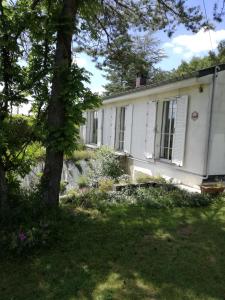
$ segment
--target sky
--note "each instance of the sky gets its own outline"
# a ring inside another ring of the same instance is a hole
[[[167,57],[162,60],[157,66],[165,70],[170,70],[177,67],[181,62],[183,60],[188,61],[194,56],[203,57],[201,56],[207,55],[208,51],[212,50],[216,50],[218,44],[221,40],[225,39],[225,20],[224,22],[215,24],[215,30],[205,31],[202,28],[198,33],[194,34],[186,30],[183,25],[177,27],[177,30],[171,38],[168,38],[167,34],[162,31],[155,33],[153,36],[160,41],[160,48],[163,50]],[[95,68],[95,64],[90,60],[92,59],[85,54],[80,54],[77,58],[77,62],[80,67],[83,67],[92,73],[91,80],[90,89],[94,92],[102,93],[104,90],[103,86],[107,83],[103,72]],[[213,6],[214,0],[205,0],[206,10],[208,18],[212,19]],[[200,5],[203,11],[203,0],[188,0],[187,2],[189,6],[196,5]]]

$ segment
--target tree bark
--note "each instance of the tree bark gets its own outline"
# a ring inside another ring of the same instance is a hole
[[[3,165],[1,161],[0,163],[0,210],[1,220],[2,220],[7,217],[8,206],[7,195],[7,184],[6,179],[4,166]]]
[[[8,104],[10,96],[11,69],[11,63],[9,50],[7,47],[10,38],[7,32],[7,24],[5,18],[3,5],[3,1],[0,0],[0,16],[3,29],[3,45],[0,46],[1,57],[3,68],[3,72],[2,76],[4,85],[3,92],[4,97],[0,104],[0,130],[2,130],[2,125],[4,120],[7,116],[8,112]],[[6,217],[6,213],[8,209],[8,188],[7,184],[5,167],[3,163],[2,158],[6,151],[5,147],[1,145],[0,154],[0,205],[1,217],[4,218]]]
[[[49,132],[44,171],[42,181],[43,200],[46,205],[52,207],[57,206],[59,201],[60,183],[63,164],[63,152],[53,148],[51,145],[52,140],[54,143],[54,134],[52,134],[51,130],[57,131],[63,128],[65,123],[65,105],[63,99],[63,92],[65,88],[64,84],[65,82],[65,73],[69,74],[72,58],[71,45],[72,47],[72,38],[74,30],[75,19],[78,7],[78,0],[63,0],[63,4],[61,14],[59,18],[56,47],[54,71],[52,85],[52,91],[48,107],[47,125]]]

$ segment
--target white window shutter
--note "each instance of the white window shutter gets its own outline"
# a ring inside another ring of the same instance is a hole
[[[172,159],[172,163],[176,164],[178,166],[183,166],[185,147],[185,142],[186,130],[187,122],[188,102],[188,96],[186,95],[177,99],[177,109],[175,123],[175,131],[173,143]]]
[[[132,128],[133,110],[133,105],[131,104],[127,106],[126,105],[125,112],[125,125],[124,142],[124,152],[129,153],[131,153],[131,144],[132,132]]]
[[[86,143],[86,138],[87,122],[87,112],[83,112],[82,115],[84,119],[85,117],[85,122],[84,124],[80,126],[80,135],[83,142],[84,143]]]
[[[103,122],[103,109],[100,109],[98,112],[98,127],[97,131],[98,129],[97,140],[97,146],[101,146],[102,144],[102,138]]]
[[[90,125],[91,127],[90,120],[90,112],[89,110],[86,114],[86,128],[85,139],[85,143],[87,143],[87,145],[90,141],[90,134],[91,130]]]
[[[156,119],[157,103],[152,101],[147,103],[146,118],[146,127],[145,146],[145,157],[149,159],[153,159],[155,154],[155,137]]]
[[[111,127],[110,132],[111,130],[110,135],[110,148],[111,146],[114,150],[115,144],[115,133],[116,117],[116,107],[112,107],[111,110],[111,121],[110,119],[111,124],[110,122]]]

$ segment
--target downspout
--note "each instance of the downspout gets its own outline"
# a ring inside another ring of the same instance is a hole
[[[203,180],[207,180],[209,176],[208,171],[208,164],[210,155],[211,145],[212,129],[212,125],[213,107],[215,95],[215,91],[216,81],[218,74],[218,70],[219,72],[220,68],[219,66],[215,66],[214,74],[213,75],[212,88],[212,92],[210,102],[209,122],[208,127],[208,132],[206,144],[206,149],[204,166],[204,170],[203,174],[205,174],[206,175],[202,177]]]

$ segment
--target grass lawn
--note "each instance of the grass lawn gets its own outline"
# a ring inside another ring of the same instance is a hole
[[[0,259],[0,300],[9,300],[57,299],[61,300],[90,299],[102,300],[119,299],[169,299],[173,300],[198,299],[206,300],[213,299],[225,299],[225,202],[218,202],[207,208],[148,209],[141,207],[119,205],[108,209],[102,212],[94,210],[73,209],[73,215],[65,219],[61,224],[62,238],[51,247],[28,257]]]

